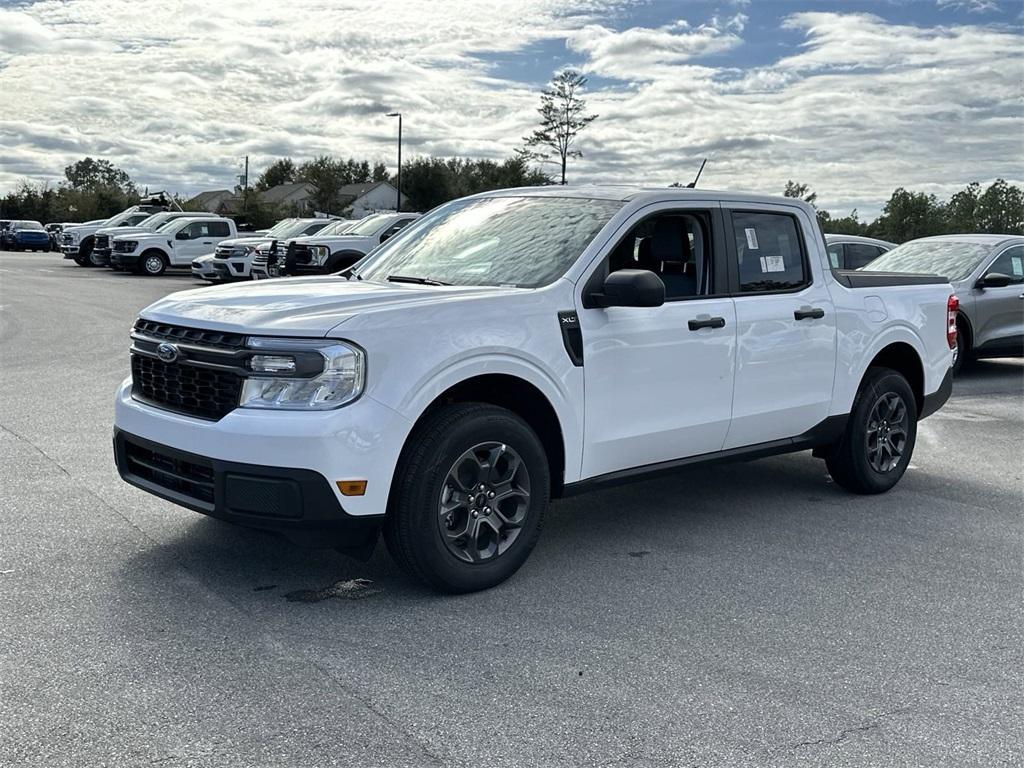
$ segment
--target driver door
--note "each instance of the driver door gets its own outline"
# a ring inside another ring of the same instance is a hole
[[[730,424],[736,351],[736,315],[733,299],[726,294],[724,227],[718,202],[655,205],[628,221],[589,275],[581,281],[576,305],[583,342],[583,367],[585,386],[585,442],[581,477],[587,478],[722,450]],[[586,298],[590,291],[599,290],[608,272],[626,268],[654,270],[666,285],[666,302],[660,307],[594,307]],[[675,221],[684,234],[680,238],[665,221]]]

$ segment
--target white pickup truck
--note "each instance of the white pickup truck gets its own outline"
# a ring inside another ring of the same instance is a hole
[[[144,232],[155,232],[160,230],[171,221],[185,217],[202,218],[220,218],[217,214],[176,211],[162,211],[151,215],[135,225],[125,225],[113,227],[102,227],[95,232],[92,250],[89,258],[92,265],[97,267],[110,266],[110,258],[112,250],[112,241],[115,236]]]
[[[102,228],[110,228],[122,226],[135,226],[161,209],[151,205],[140,205],[131,207],[108,219],[88,222],[83,224],[64,226],[59,241],[63,258],[74,260],[77,265],[85,267],[93,266],[91,259],[95,233]]]
[[[161,275],[169,267],[190,268],[192,260],[197,256],[208,253],[220,242],[238,236],[234,220],[200,215],[196,217],[185,217],[173,220],[156,232],[145,232],[115,236],[112,240],[110,262],[112,267],[118,267],[151,276]]]
[[[321,218],[301,218],[284,220],[263,235],[244,235],[240,237],[223,241],[218,244],[212,259],[208,260],[197,269],[197,265],[193,263],[193,275],[214,281],[249,280],[252,263],[257,247],[274,240],[301,236],[316,233],[333,225],[336,220]]]
[[[267,247],[261,245],[254,257],[251,270],[253,279],[272,277],[328,274],[347,268],[421,216],[417,213],[381,213],[368,216],[345,227],[343,232],[335,232],[330,235],[321,234],[300,241],[276,242]]]
[[[264,281],[172,294],[143,310],[132,331],[131,374],[116,393],[114,443],[117,466],[125,481],[188,508],[239,524],[276,530],[299,542],[342,547],[366,555],[382,529],[388,549],[406,571],[440,591],[461,592],[492,587],[518,570],[536,544],[549,499],[705,463],[805,450],[825,460],[835,482],[856,493],[880,493],[896,485],[911,460],[918,424],[949,397],[956,339],[956,298],[943,277],[833,270],[812,208],[798,200],[700,190],[548,187],[497,191],[454,201],[426,215],[349,270],[337,275]]]

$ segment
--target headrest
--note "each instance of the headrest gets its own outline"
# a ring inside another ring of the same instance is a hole
[[[690,262],[691,258],[689,239],[679,219],[664,218],[656,220],[652,235],[649,239],[651,243],[651,258],[660,262]]]

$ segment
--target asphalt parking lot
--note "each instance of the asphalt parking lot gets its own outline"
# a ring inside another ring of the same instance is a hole
[[[139,309],[166,293],[194,286],[189,276],[145,278],[76,266],[54,254],[0,254],[0,765],[25,766],[708,766],[1021,765],[1024,640],[1022,602],[1024,367],[1020,361],[987,361],[964,372],[947,407],[922,424],[912,467],[897,489],[882,497],[852,497],[829,482],[823,464],[806,453],[695,471],[555,503],[539,546],[517,577],[486,593],[446,598],[425,591],[398,572],[381,545],[366,564],[207,519],[125,485],[116,474],[110,451],[113,391],[128,369],[128,330]],[[357,577],[372,581],[357,600],[313,594]]]

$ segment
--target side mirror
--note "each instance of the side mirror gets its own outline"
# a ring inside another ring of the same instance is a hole
[[[190,239],[190,233],[186,230],[181,230],[176,233],[175,238],[177,240],[186,240]]]
[[[622,306],[627,307],[655,307],[663,305],[665,301],[665,285],[657,275],[649,270],[624,269],[610,273],[603,283],[602,292],[589,294],[589,301],[593,306],[602,307]]]
[[[1013,278],[1005,274],[996,272],[990,272],[978,280],[975,285],[976,288],[996,288],[1005,287],[1013,283]]]

